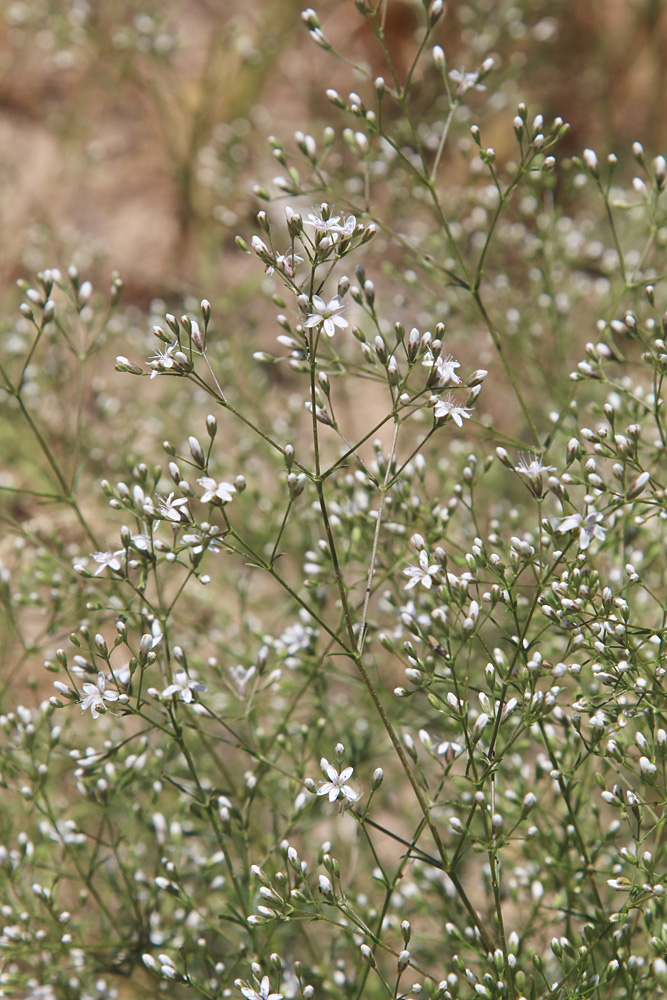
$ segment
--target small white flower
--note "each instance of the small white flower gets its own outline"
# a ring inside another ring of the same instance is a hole
[[[456,96],[462,96],[472,89],[482,91],[486,89],[484,85],[479,82],[479,71],[467,72],[463,68],[460,70],[453,69],[448,74],[449,78],[457,84],[456,91]]]
[[[244,697],[247,691],[248,685],[256,672],[256,666],[251,666],[247,669],[240,665],[236,665],[229,668],[229,672],[235,684],[240,697]]]
[[[205,490],[200,499],[202,503],[207,503],[217,499],[224,503],[230,503],[236,491],[235,485],[225,482],[218,482],[214,479],[210,477],[202,477],[197,479],[197,483]]]
[[[320,783],[317,792],[318,796],[327,795],[331,804],[340,797],[347,803],[352,804],[358,799],[359,793],[346,783],[353,773],[353,767],[347,767],[340,772],[324,758],[319,762],[322,770],[328,780]]]
[[[97,684],[86,682],[82,686],[84,696],[80,702],[82,711],[83,712],[90,708],[92,716],[96,720],[99,716],[99,709],[106,711],[105,702],[114,702],[118,700],[118,692],[111,690],[106,690],[106,683],[104,675],[101,671],[98,675]]]
[[[541,458],[538,458],[537,453],[533,452],[532,455],[521,454],[515,470],[518,474],[523,475],[528,479],[529,486],[536,496],[542,497],[543,493],[543,476],[557,471],[555,467],[544,465]]]
[[[427,551],[422,549],[419,555],[419,567],[409,567],[403,570],[404,575],[411,577],[404,589],[410,589],[420,583],[426,588],[430,589],[433,583],[433,579],[440,571],[441,567],[437,564],[429,565],[429,560]]]
[[[347,219],[343,216],[332,216],[325,220],[321,214],[310,213],[305,221],[305,225],[312,225],[318,233],[323,235],[324,239],[319,239],[319,245],[335,245],[339,240],[351,237],[356,229],[357,221],[355,216],[348,216]]]
[[[301,650],[308,648],[316,637],[314,630],[305,626],[300,622],[295,622],[285,628],[279,637],[276,641],[277,646],[285,649],[288,656],[293,656]]]
[[[193,692],[206,692],[206,687],[202,683],[195,680],[190,680],[188,676],[184,670],[178,670],[174,675],[174,683],[165,688],[162,694],[162,698],[169,698],[174,695],[178,695],[182,701],[189,704],[194,700]]]
[[[461,384],[462,380],[456,373],[456,369],[460,367],[460,363],[455,360],[450,354],[446,357],[439,356],[436,360],[429,348],[422,364],[425,366],[435,369],[438,379],[439,385],[444,386],[451,384]]]
[[[164,518],[176,522],[186,522],[191,521],[187,509],[188,499],[184,497],[175,499],[173,491],[166,498],[156,493],[157,505],[157,512]]]
[[[139,533],[131,535],[131,542],[134,548],[142,552],[150,551],[151,545],[151,539],[149,535]]]
[[[340,299],[339,295],[333,296],[327,304],[319,295],[314,295],[312,301],[313,313],[309,314],[303,325],[307,329],[322,326],[325,332],[329,337],[333,337],[337,328],[344,329],[349,325],[347,320],[340,315],[347,307]]]
[[[579,531],[579,543],[580,549],[584,550],[588,548],[593,538],[604,541],[608,529],[602,525],[604,518],[602,514],[591,509],[585,517],[579,513],[568,516],[560,520],[558,527],[558,532],[564,532],[575,530]]]
[[[172,356],[175,351],[179,349],[179,344],[175,340],[172,344],[163,349],[158,349],[155,355],[154,354],[148,363],[153,370],[150,376],[151,380],[160,374],[167,372],[174,368],[176,361]]]
[[[213,533],[204,532],[201,528],[197,527],[190,533],[184,534],[181,539],[182,543],[190,549],[193,555],[200,555],[205,549],[207,552],[220,553],[221,549],[219,541]]]
[[[313,213],[309,213],[308,217],[305,221],[305,225],[311,225],[319,232],[326,232],[324,233],[336,232],[340,226],[340,216],[331,216],[325,220],[321,214],[317,214]]]
[[[518,462],[515,468],[518,473],[528,476],[530,478],[537,478],[544,474],[557,471],[556,467],[547,466],[543,464],[541,460],[534,451],[532,454],[521,454]]]
[[[107,566],[118,573],[122,570],[125,559],[125,549],[113,551],[92,553],[92,557],[99,565],[94,574],[96,576],[100,575]]]
[[[275,258],[275,265],[267,265],[266,270],[267,275],[272,275],[275,269],[282,271],[287,277],[292,277],[295,268],[299,263],[303,262],[304,257],[288,250],[285,254],[277,254]]]
[[[283,1000],[283,994],[274,992],[270,992],[271,988],[268,976],[264,976],[261,981],[255,980],[259,989],[255,989],[246,982],[239,979],[235,980],[235,984],[241,991],[246,1000]]]
[[[458,404],[452,394],[448,393],[446,398],[437,401],[434,408],[434,414],[437,419],[452,419],[459,427],[463,427],[463,419],[470,419],[471,409]]]

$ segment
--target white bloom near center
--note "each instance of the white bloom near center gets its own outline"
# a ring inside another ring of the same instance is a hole
[[[190,703],[194,700],[194,696],[193,692],[206,692],[206,686],[198,681],[190,679],[184,670],[175,671],[174,678],[174,682],[162,691],[162,698],[169,698],[177,694],[184,703]]]
[[[323,327],[324,331],[329,337],[333,337],[337,328],[344,329],[349,325],[347,320],[340,314],[347,308],[338,295],[334,296],[327,303],[318,295],[313,295],[312,302],[313,312],[309,314],[303,325],[305,329]]]
[[[333,764],[330,764],[326,758],[321,758],[320,765],[322,770],[328,780],[320,783],[317,792],[318,796],[327,795],[331,804],[340,797],[351,805],[359,798],[359,793],[346,783],[353,774],[353,767],[347,767],[339,773]]]
[[[434,578],[440,571],[441,567],[437,564],[429,565],[429,560],[427,551],[423,548],[419,554],[419,567],[409,567],[403,570],[403,574],[411,578],[404,589],[410,589],[420,583],[427,589],[431,588]]]
[[[90,708],[92,716],[95,720],[99,717],[100,711],[106,712],[106,702],[114,702],[118,700],[118,693],[113,690],[106,690],[106,681],[103,673],[100,671],[96,685],[87,681],[82,686],[84,696],[81,701],[81,708],[83,713]]]
[[[236,491],[236,487],[230,483],[224,482],[218,482],[214,479],[210,477],[202,477],[197,479],[197,483],[201,486],[204,491],[200,499],[202,503],[207,503],[212,501],[219,500],[223,503],[230,503]]]

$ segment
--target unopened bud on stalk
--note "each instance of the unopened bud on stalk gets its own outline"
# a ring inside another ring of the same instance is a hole
[[[433,47],[432,54],[433,61],[437,68],[443,73],[446,69],[446,60],[445,53],[441,46],[437,45]]]
[[[406,348],[408,357],[411,363],[415,361],[420,346],[421,336],[417,328],[413,328],[408,337],[407,347]]]
[[[371,968],[375,968],[376,962],[374,956],[370,947],[366,944],[362,944],[360,949],[362,956]]]
[[[380,362],[384,365],[387,363],[388,356],[386,344],[382,336],[378,334],[375,338],[374,343],[375,351]]]
[[[193,345],[196,350],[201,353],[204,353],[205,349],[205,338],[196,320],[192,320],[190,327],[190,338]]]
[[[643,491],[650,479],[650,473],[646,471],[639,475],[631,485],[628,490],[627,496],[629,500],[636,499]]]
[[[599,178],[599,165],[596,153],[591,149],[584,149],[582,156],[583,162],[585,166],[594,177]]]
[[[444,10],[444,5],[443,0],[433,0],[429,9],[428,18],[429,26],[433,27],[442,15]]]
[[[205,455],[200,443],[196,437],[190,436],[188,440],[189,448],[192,457],[197,465],[201,468],[205,468],[206,462]]]

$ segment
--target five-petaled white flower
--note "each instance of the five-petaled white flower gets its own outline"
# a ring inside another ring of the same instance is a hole
[[[92,716],[96,720],[99,716],[99,710],[106,711],[106,707],[105,702],[114,702],[118,700],[118,692],[111,690],[106,690],[106,683],[104,675],[101,671],[98,675],[97,685],[86,681],[82,686],[84,696],[80,702],[82,711],[83,712],[90,708]]]
[[[223,503],[230,503],[236,491],[236,487],[230,483],[224,482],[218,482],[214,479],[210,477],[202,477],[197,479],[197,483],[205,490],[200,499],[202,503],[207,503],[215,500],[219,500]]]
[[[340,315],[347,307],[337,294],[326,303],[319,295],[313,295],[312,304],[314,312],[309,315],[303,324],[304,328],[314,328],[322,326],[325,333],[332,338],[337,328],[343,329],[348,326],[348,321]]]
[[[429,559],[427,551],[422,549],[419,554],[419,567],[409,567],[403,570],[404,575],[411,577],[404,589],[410,589],[420,583],[426,588],[430,589],[432,585],[433,579],[440,571],[441,567],[437,564],[429,565]]]
[[[190,517],[187,509],[188,499],[184,497],[174,499],[174,494],[172,491],[166,498],[156,493],[159,514],[164,518],[176,522],[190,522]]]
[[[261,981],[256,979],[258,990],[254,988],[247,983],[239,979],[235,980],[235,984],[240,990],[246,1000],[283,1000],[283,994],[271,991],[269,976],[264,976]]]
[[[340,797],[347,804],[352,804],[358,799],[359,793],[346,783],[353,773],[353,767],[346,767],[339,773],[335,766],[329,763],[326,758],[322,758],[320,762],[321,769],[329,780],[321,782],[317,790],[317,796],[327,795],[331,804]]]
[[[463,419],[469,419],[473,408],[468,408],[463,406],[458,403],[451,393],[448,393],[446,397],[437,401],[434,408],[434,416],[438,419],[452,419],[459,427],[463,427]]]
[[[536,496],[541,497],[543,493],[543,475],[552,473],[557,471],[556,467],[544,465],[542,459],[538,457],[536,451],[531,454],[521,454],[515,469],[517,473],[523,475],[528,479],[529,485]]]
[[[429,348],[422,363],[426,367],[434,368],[440,385],[445,386],[451,384],[461,384],[462,380],[456,373],[455,369],[460,368],[460,363],[455,360],[450,354],[446,357],[439,356],[436,360]]]
[[[310,213],[304,223],[313,226],[318,234],[323,234],[324,239],[320,238],[320,244],[332,245],[336,243],[341,239],[350,238],[353,234],[357,224],[356,217],[351,215],[346,218],[343,216],[334,216],[324,219],[321,214]]]
[[[162,691],[162,698],[169,698],[177,694],[182,701],[189,704],[194,700],[194,696],[193,692],[206,692],[206,686],[198,681],[190,679],[184,670],[175,671],[174,678],[174,682]]]
[[[103,552],[98,552],[92,553],[92,557],[99,565],[95,572],[95,576],[100,575],[107,566],[118,573],[122,570],[125,558],[125,549]]]
[[[542,461],[534,451],[532,454],[521,454],[518,462],[515,468],[518,473],[531,477],[537,477],[543,474],[557,471],[555,467],[544,465]]]
[[[594,538],[604,542],[608,528],[603,526],[604,516],[592,508],[585,517],[579,513],[567,516],[559,521],[558,532],[564,532],[575,530],[579,531],[579,546],[581,550],[587,549]]]
[[[175,341],[164,349],[158,349],[156,353],[148,362],[149,366],[153,369],[150,376],[151,380],[161,373],[165,373],[174,368],[176,361],[172,356],[175,351],[179,349],[179,343]]]

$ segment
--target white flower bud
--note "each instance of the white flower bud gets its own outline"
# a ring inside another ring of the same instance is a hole
[[[599,165],[596,153],[591,149],[585,149],[583,152],[582,157],[584,164],[593,176],[598,177],[599,175]]]

